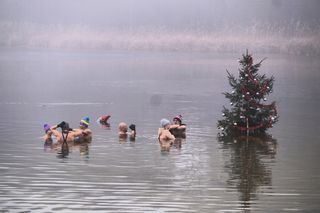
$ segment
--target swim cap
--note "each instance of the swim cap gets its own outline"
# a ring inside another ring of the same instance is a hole
[[[85,117],[81,119],[80,124],[81,125],[86,126],[84,127],[88,127],[90,122],[90,121],[89,117]]]
[[[178,115],[174,117],[173,120],[176,119],[181,123],[182,121],[182,116],[180,115]]]
[[[169,124],[170,124],[170,121],[166,119],[161,119],[160,123],[162,127],[164,127]]]
[[[45,132],[46,134],[50,129],[50,125],[46,124],[45,123],[43,127]]]

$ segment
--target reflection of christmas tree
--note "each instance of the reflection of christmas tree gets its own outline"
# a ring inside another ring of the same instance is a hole
[[[230,100],[231,110],[224,107],[223,112],[224,119],[218,121],[218,128],[227,133],[231,133],[236,132],[240,133],[253,134],[264,133],[266,129],[270,128],[278,120],[275,102],[269,105],[260,103],[267,100],[266,96],[272,92],[274,77],[268,78],[264,75],[259,75],[258,72],[260,66],[263,60],[256,64],[253,64],[252,56],[247,51],[239,61],[240,65],[239,74],[239,79],[237,79],[227,71],[229,83],[233,89],[231,93],[224,93],[225,97]]]
[[[239,193],[239,199],[243,208],[246,209],[250,208],[252,201],[257,199],[257,192],[259,187],[264,186],[270,186],[272,183],[272,173],[271,169],[266,162],[265,159],[274,159],[276,154],[277,146],[277,142],[271,135],[265,134],[262,136],[257,137],[249,136],[241,136],[237,137],[229,136],[219,136],[218,139],[223,149],[228,151],[224,152],[229,159],[225,164],[225,168],[229,175],[229,178],[227,184],[232,187],[236,187]]]

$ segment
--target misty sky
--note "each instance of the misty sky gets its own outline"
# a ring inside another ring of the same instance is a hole
[[[320,1],[316,0],[300,1],[302,0],[270,0],[268,1],[256,0],[154,0],[55,0],[0,0],[0,21],[29,22],[45,24],[83,24],[91,26],[107,26],[148,25],[181,26],[181,27],[198,25],[211,26],[215,26],[222,25],[226,23],[245,23],[255,21],[282,22],[294,20],[298,20],[311,23],[319,21]]]

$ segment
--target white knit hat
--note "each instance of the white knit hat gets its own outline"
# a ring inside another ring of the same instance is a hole
[[[164,119],[161,119],[160,123],[162,127],[164,127],[169,124],[170,124],[170,121],[168,119],[162,118]]]

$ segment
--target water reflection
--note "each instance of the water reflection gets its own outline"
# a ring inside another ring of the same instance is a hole
[[[173,140],[160,140],[159,138],[159,142],[160,148],[161,153],[164,153],[169,152],[173,143]]]
[[[50,137],[50,139],[46,139],[44,143],[44,151],[52,153],[52,152],[57,153],[57,157],[62,158],[66,158],[69,154],[70,153],[75,153],[79,152],[80,156],[85,159],[89,159],[89,144],[91,144],[91,141],[73,142],[65,143],[61,142],[57,142],[53,141]],[[67,153],[66,151],[67,149]]]
[[[179,150],[182,148],[182,142],[185,141],[185,137],[183,138],[176,138],[173,143],[173,147],[174,147]]]
[[[160,147],[160,151],[163,153],[169,152],[172,147],[177,148],[175,149],[180,150],[182,147],[182,143],[186,141],[185,140],[184,138],[176,138],[173,140],[162,140],[158,139]]]
[[[108,123],[100,123],[100,125],[103,129],[110,130],[111,130],[111,125]]]
[[[119,141],[120,145],[122,143],[127,143],[128,141],[131,142],[135,142],[136,140],[136,138],[131,136],[125,135],[119,135]]]
[[[229,176],[227,183],[230,187],[236,187],[239,193],[239,199],[241,202],[243,209],[250,209],[250,205],[253,200],[257,200],[257,191],[260,186],[272,186],[272,172],[269,164],[264,160],[269,159],[274,159],[277,151],[277,141],[270,134],[258,137],[248,136],[218,136],[218,140],[223,149],[227,151],[227,156],[231,158],[225,162],[225,168]]]
[[[44,151],[47,152],[52,152],[53,150],[53,139],[51,138],[47,138],[44,143]]]

